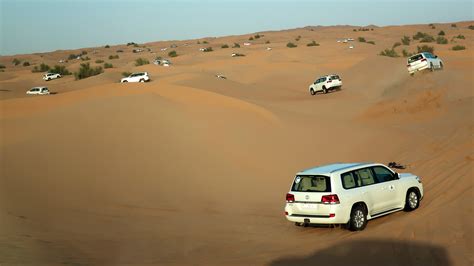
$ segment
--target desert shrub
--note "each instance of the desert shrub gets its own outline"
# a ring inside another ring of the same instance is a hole
[[[402,44],[405,45],[410,45],[410,37],[408,36],[404,36],[401,40]]]
[[[395,57],[399,57],[399,56],[394,49],[385,49],[384,51],[380,52],[379,56],[380,55],[382,56]]]
[[[459,36],[455,36],[454,38],[463,39],[465,39],[465,36],[463,35],[457,35]]]
[[[429,36],[433,37],[432,36],[426,33],[421,32],[417,32],[412,38],[414,39],[412,40],[419,40],[424,38],[428,36]]]
[[[123,50],[120,49],[115,52],[119,53],[123,53]]]
[[[5,69],[6,68],[5,65],[0,65],[0,69]]]
[[[451,23],[451,27],[457,27],[457,25],[453,23],[452,25]]]
[[[86,55],[89,53],[87,51],[83,50],[81,53],[81,55]]]
[[[27,61],[26,60],[23,64],[23,66],[26,66],[24,67],[29,66],[30,66],[30,63]]]
[[[137,44],[133,42],[129,42],[128,44],[127,42],[127,46],[131,46],[132,45],[133,46]]]
[[[85,57],[81,57],[81,60],[84,61],[88,61],[91,59],[87,56]]]
[[[427,35],[423,37],[420,41],[422,43],[427,43],[435,41],[434,37],[430,35]]]
[[[135,65],[138,66],[149,64],[149,61],[147,59],[141,58],[137,58],[135,61]]]
[[[177,57],[178,55],[176,51],[174,50],[173,50],[169,52],[168,55],[170,57]]]
[[[466,49],[465,46],[459,45],[455,45],[457,46],[453,46],[452,49],[452,50],[456,51],[461,50],[465,50]]]
[[[230,47],[226,44],[222,45],[221,48],[225,49],[223,48],[228,48]]]
[[[72,73],[68,70],[67,70],[65,66],[55,65],[54,68],[50,69],[49,72],[52,73],[56,73],[62,75],[71,75]]]
[[[256,34],[254,37],[254,39],[258,39],[262,37],[262,35]]]
[[[301,38],[301,36],[297,36],[295,39],[295,41],[299,41]]]
[[[436,40],[437,44],[447,44],[448,42],[449,41],[445,38],[441,36],[438,36]]]
[[[109,45],[105,45],[104,49],[105,48],[110,48],[110,46]]]
[[[208,42],[206,41],[201,42],[204,44],[208,44]]]
[[[108,58],[110,59],[108,60],[119,59],[119,55],[110,55]]]
[[[367,43],[374,45],[375,45],[375,42],[373,41],[367,41]]]
[[[434,52],[434,48],[433,46],[423,45],[421,46],[417,46],[417,51],[418,53],[425,52],[433,53]]]
[[[129,72],[123,72],[121,73],[123,77],[127,77],[131,75],[133,73]]]
[[[79,56],[75,54],[71,54],[68,56],[68,60],[72,60],[77,58]]]
[[[235,42],[232,48],[240,48],[240,44],[236,43]]]
[[[363,37],[358,37],[358,41],[361,42],[366,42],[366,39]]]
[[[437,34],[440,36],[444,36],[445,34],[446,33],[442,30]]]
[[[402,53],[403,57],[408,57],[413,55],[414,54],[407,51],[404,49],[403,48]]]
[[[468,25],[468,29],[474,30],[474,25],[470,25],[469,27]]]
[[[12,61],[12,62],[15,66],[20,64],[21,62],[22,61],[16,58],[15,57]]]
[[[288,42],[286,46],[289,48],[293,48],[297,47],[297,45],[291,42],[289,42],[289,44]]]
[[[95,62],[95,63],[100,64],[104,62],[103,60],[99,59],[98,58]]]
[[[254,39],[252,35],[251,38],[250,36],[248,40],[253,41],[251,40],[255,40]]]
[[[312,42],[307,44],[308,47],[317,46],[319,46],[319,43],[317,43],[313,40]]]
[[[103,72],[103,68],[99,66],[97,67],[92,68],[90,67],[90,63],[81,63],[79,71],[74,73],[75,79],[78,80],[93,76],[98,75]]]
[[[354,32],[357,32],[357,29],[353,29]]]
[[[401,44],[400,42],[395,42],[392,47],[392,49],[397,47],[402,45]]]
[[[213,48],[212,47],[208,47],[204,49],[204,52],[212,52],[213,50]]]
[[[197,44],[201,44],[201,42],[199,41],[197,41]]]
[[[270,41],[268,40],[264,43],[266,44],[270,44]]]
[[[109,63],[105,62],[107,63],[104,63],[104,69],[113,68],[113,64]]]
[[[50,68],[48,65],[47,65],[43,63],[42,62],[38,68],[38,66],[34,66],[32,70],[32,72],[46,72],[51,69]]]

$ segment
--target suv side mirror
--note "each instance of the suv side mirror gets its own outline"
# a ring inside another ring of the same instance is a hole
[[[395,172],[395,177],[396,179],[400,179],[400,174],[397,172]]]
[[[438,58],[438,56],[436,55],[433,57]]]

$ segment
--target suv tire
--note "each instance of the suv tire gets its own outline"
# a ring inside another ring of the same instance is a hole
[[[121,83],[127,83],[129,81],[125,80]]]
[[[434,67],[433,63],[430,63],[430,71],[434,72],[433,71],[435,70]]]
[[[418,208],[420,203],[419,194],[413,189],[409,189],[406,195],[405,206],[404,210],[408,212],[412,211]]]
[[[317,94],[316,93],[314,90],[314,89],[311,88],[310,90],[310,94],[313,95]]]
[[[145,80],[144,79],[140,79],[139,83],[140,82],[145,82]]]
[[[349,229],[352,231],[361,231],[366,228],[367,222],[367,212],[365,208],[361,205],[357,205],[352,208],[350,216],[349,225]]]
[[[439,67],[440,70],[443,70],[443,66],[444,67],[442,62],[440,62]]]
[[[322,90],[323,88],[323,92],[325,95],[328,91],[324,85],[323,87]]]

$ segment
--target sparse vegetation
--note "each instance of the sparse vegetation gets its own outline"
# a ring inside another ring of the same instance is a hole
[[[399,57],[399,56],[394,49],[385,49],[384,51],[380,52],[379,56],[380,55],[382,56],[395,57]]]
[[[108,58],[110,59],[108,60],[119,59],[119,55],[110,55]]]
[[[437,34],[440,36],[444,36],[445,34],[446,33],[442,30]]]
[[[74,54],[70,54],[68,57],[68,60],[72,60],[77,58],[78,57],[80,56]]]
[[[12,63],[16,66],[20,64],[21,62],[22,61],[16,58],[15,57],[12,61]]]
[[[367,31],[372,30],[373,32],[373,29],[365,28],[359,28],[358,31]]]
[[[0,65],[0,69],[5,69],[6,68],[5,65]]]
[[[468,25],[468,29],[474,30],[474,25],[470,25],[469,27]]]
[[[177,57],[178,55],[176,51],[174,50],[173,50],[169,52],[168,55],[170,57]]]
[[[149,64],[149,61],[147,59],[141,58],[139,58],[135,60],[135,66],[139,66]]]
[[[453,46],[452,49],[453,51],[464,50],[466,49],[466,47],[461,45],[455,45],[457,46]]]
[[[413,40],[420,40],[420,42],[431,42],[429,41],[428,40],[434,41],[434,38],[430,35],[426,33],[421,32],[417,32],[413,37]],[[423,41],[424,40],[426,41]]]
[[[50,69],[49,72],[52,73],[56,73],[62,75],[71,75],[72,73],[68,70],[67,70],[65,66],[55,65],[54,68]]]
[[[29,66],[30,66],[30,63],[27,61],[26,60],[23,64],[24,67]]]
[[[115,52],[119,53],[123,53],[123,50],[120,49]]]
[[[358,37],[358,41],[361,42],[366,42],[366,39],[363,37]]]
[[[451,27],[455,27],[453,28],[457,27],[457,25],[453,23],[452,25],[451,23]]]
[[[270,44],[270,41],[268,40],[264,43],[266,44]]]
[[[417,51],[418,53],[425,52],[433,53],[434,52],[434,48],[433,46],[423,45],[421,46],[417,46]]]
[[[95,62],[95,63],[100,64],[104,62],[103,60],[99,59],[98,58]]]
[[[439,36],[438,36],[436,40],[436,43],[439,44],[447,44],[448,42],[448,41],[445,37]]]
[[[408,57],[413,55],[414,54],[407,51],[404,49],[403,48],[402,53],[403,57]]]
[[[208,42],[206,41],[201,42],[204,44],[208,44]]]
[[[375,45],[375,42],[373,41],[367,41],[367,43],[374,45]]]
[[[121,73],[123,77],[127,77],[131,75],[133,73],[129,72],[123,72]]]
[[[105,45],[104,49],[105,48],[110,48],[110,46],[109,45]]]
[[[406,46],[410,45],[410,41],[411,41],[409,36],[404,36],[401,40],[401,41],[403,45],[408,45]]]
[[[127,46],[132,46],[130,45],[134,46],[137,44],[133,42],[129,42],[128,44],[127,42]]]
[[[104,69],[113,68],[113,64],[109,63],[105,62],[107,63],[104,63]]]
[[[97,67],[92,68],[90,67],[90,63],[81,63],[79,71],[74,73],[75,79],[78,80],[86,78],[93,76],[98,75],[103,72],[103,68],[99,66]]]
[[[434,37],[430,35],[427,35],[423,37],[420,41],[422,43],[429,43],[435,41]]]
[[[295,39],[295,41],[299,41],[301,38],[300,34],[299,37],[298,35]]]
[[[38,66],[34,66],[32,70],[32,72],[46,72],[51,69],[50,68],[48,65],[47,65],[43,63],[42,62],[38,68]]]
[[[226,48],[228,48],[230,47],[226,44],[225,44],[220,47],[224,49]]]
[[[89,53],[87,51],[83,50],[81,53],[81,55],[86,55]]]
[[[458,35],[453,38],[464,39],[465,39],[465,36],[460,34]]]
[[[293,48],[297,47],[297,45],[291,42],[289,42],[289,44],[288,42],[286,46],[289,48]]]
[[[353,29],[354,32],[357,32],[357,29]]]
[[[316,43],[313,39],[313,41],[307,44],[308,47],[317,46],[319,46],[319,43]]]
[[[240,44],[236,43],[233,44],[235,45],[231,48],[240,48]]]
[[[254,39],[252,35],[248,40],[253,41]]]
[[[431,24],[428,25],[433,29],[437,28],[435,26],[435,25],[431,23]]]
[[[392,47],[392,49],[397,47],[402,45],[401,44],[400,42],[395,42]]]
[[[263,37],[263,35],[257,34],[253,37],[256,39],[260,39],[259,38]]]
[[[87,56],[85,57],[81,57],[81,60],[84,61],[88,61],[91,59]]]

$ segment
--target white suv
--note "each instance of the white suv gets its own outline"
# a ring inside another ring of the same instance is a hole
[[[61,78],[61,75],[56,73],[46,73],[45,75],[44,73],[43,80],[48,81],[54,79]]]
[[[408,58],[407,63],[407,67],[409,74],[413,75],[415,72],[420,71],[427,69],[430,69],[432,72],[436,69],[443,69],[443,64],[442,60],[438,58],[438,56],[432,54],[427,52],[423,52],[412,56]]]
[[[34,87],[32,88],[26,92],[26,94],[31,95],[47,95],[51,93],[47,87]]]
[[[138,73],[133,73],[129,76],[121,79],[121,83],[130,82],[146,82],[150,81],[150,80],[149,76],[147,72],[140,72]]]
[[[323,91],[321,92],[326,93],[330,90],[339,89],[342,87],[342,80],[338,75],[334,74],[331,75],[329,75],[323,76],[317,79],[314,83],[309,86],[309,93],[310,91],[311,95],[315,95],[318,92]]]
[[[285,215],[287,219],[297,225],[322,224],[343,224],[348,226],[350,230],[356,231],[363,230],[366,226],[368,220],[401,210],[411,211],[417,209],[423,196],[423,186],[419,177],[408,173],[397,174],[383,164],[361,163],[337,163],[317,167],[301,171],[296,176],[286,197]]]

